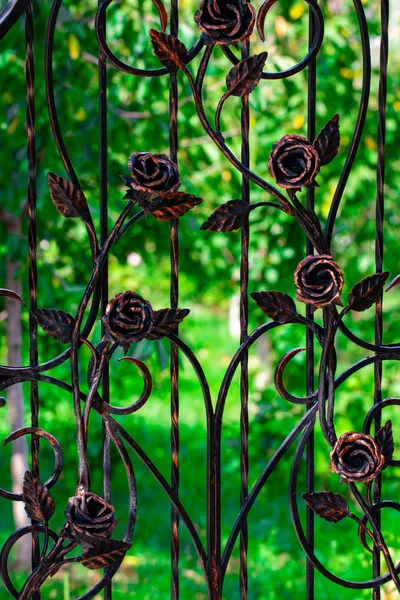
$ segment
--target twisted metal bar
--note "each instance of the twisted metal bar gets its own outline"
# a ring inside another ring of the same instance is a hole
[[[172,342],[171,346],[170,369],[171,391],[170,402],[171,426],[170,436],[171,456],[171,486],[179,498],[180,471],[179,466],[179,446],[180,442],[179,429],[179,360],[178,347]],[[177,218],[171,222],[170,239],[170,300],[171,308],[176,309],[179,305],[179,222]],[[169,90],[169,104],[170,116],[169,131],[170,153],[171,160],[178,165],[178,90],[177,73],[173,71],[170,75]],[[173,505],[171,511],[171,600],[179,600],[179,560],[180,556],[179,533],[179,514]],[[179,22],[178,0],[172,0],[171,5],[170,34],[178,38]],[[178,336],[178,327],[175,332]]]
[[[100,194],[100,241],[101,247],[105,243],[109,234],[108,211],[108,138],[107,115],[107,58],[99,46],[98,51],[98,94],[99,116],[99,152]],[[107,501],[111,502],[111,444],[110,435],[105,423],[103,423],[102,440],[103,466],[103,495]],[[132,499],[132,492],[136,497],[135,482],[132,483],[133,471],[119,442],[114,440],[117,446],[125,466],[128,476],[131,510],[128,515],[132,522],[132,533],[133,533],[135,513],[131,511],[136,504]],[[102,268],[99,286],[101,297],[100,307],[103,315],[107,306],[109,294],[108,279],[108,256]],[[106,364],[102,376],[102,399],[105,404],[110,404],[109,364]],[[104,600],[112,600],[112,579],[108,580],[104,589]],[[106,38],[106,18],[104,14],[99,21]],[[101,328],[102,337],[106,334],[103,322]],[[102,4],[99,0],[98,5]]]
[[[241,484],[240,495],[240,505],[242,508],[247,498],[248,492],[249,454],[248,444],[249,432],[249,413],[248,408],[249,392],[248,353],[246,349],[242,356],[240,378],[240,396],[241,402],[240,425],[241,450],[240,463]],[[242,229],[241,242],[240,287],[240,343],[243,344],[248,339],[248,301],[250,229],[248,216]],[[240,600],[246,600],[248,596],[248,570],[247,563],[248,541],[248,529],[247,520],[244,519],[240,536],[240,563],[239,584]],[[250,165],[250,152],[249,137],[250,121],[249,96],[245,96],[242,100],[241,115],[241,131],[242,137],[241,162],[247,169]],[[249,180],[243,174],[242,179],[242,200],[247,203],[251,203]],[[242,48],[242,61],[250,57],[250,41],[245,41]]]
[[[307,137],[311,144],[316,136],[316,105],[317,83],[316,53],[308,67],[308,104]],[[306,393],[309,398],[314,392],[315,357],[314,346],[314,336],[311,328],[307,327],[306,332]],[[306,492],[311,494],[314,490],[314,429],[307,440],[306,453]],[[306,557],[306,600],[314,600],[315,594],[315,579],[314,568],[311,561]],[[311,549],[314,549],[314,513],[307,504],[306,513],[306,537]],[[313,40],[318,30],[318,25],[315,14],[310,10],[309,21],[309,52],[313,50]],[[307,208],[309,212],[314,213],[315,207],[315,188],[310,186],[307,190]],[[314,322],[314,308],[310,305],[306,306],[306,317],[309,321]],[[315,249],[309,239],[306,239],[306,255],[314,254]],[[312,399],[307,404],[307,410],[312,407]]]
[[[116,446],[125,469],[129,491],[129,509],[124,541],[129,542],[133,534],[136,517],[136,485],[132,463],[126,445],[134,452],[161,486],[171,503],[171,600],[179,599],[179,522],[186,526],[195,548],[205,577],[209,600],[221,600],[225,575],[236,540],[240,537],[239,591],[241,600],[248,598],[247,550],[248,542],[247,517],[261,490],[280,461],[301,433],[302,437],[295,454],[290,477],[290,501],[294,526],[306,556],[306,598],[314,599],[314,568],[336,584],[355,589],[373,588],[374,600],[380,599],[380,586],[391,578],[399,588],[400,583],[391,557],[380,531],[380,510],[384,507],[396,508],[398,504],[382,501],[380,497],[380,474],[375,480],[375,493],[372,501],[369,486],[365,502],[354,483],[350,484],[365,515],[358,520],[360,540],[366,548],[365,532],[369,533],[374,544],[373,580],[361,582],[346,581],[327,570],[315,555],[314,512],[308,503],[304,532],[297,505],[297,481],[301,461],[306,451],[306,490],[311,497],[314,489],[314,428],[318,412],[323,433],[331,446],[337,443],[334,420],[335,391],[352,375],[370,364],[374,365],[375,381],[374,404],[364,421],[364,436],[370,436],[372,421],[379,429],[382,409],[400,403],[396,398],[381,399],[382,363],[388,360],[400,360],[400,344],[382,344],[382,293],[376,305],[375,340],[373,344],[355,336],[341,320],[351,309],[350,304],[339,315],[334,305],[314,304],[323,309],[324,327],[313,322],[314,309],[308,304],[305,318],[295,312],[291,304],[287,320],[271,310],[274,319],[248,334],[249,231],[248,209],[241,225],[240,303],[240,344],[225,373],[214,409],[207,380],[200,364],[192,351],[178,336],[178,325],[164,333],[171,343],[171,483],[167,482],[157,467],[126,430],[110,414],[131,414],[144,405],[151,393],[151,375],[144,363],[132,357],[124,358],[139,367],[145,380],[144,388],[137,400],[125,408],[111,405],[109,395],[108,362],[118,342],[109,349],[111,333],[103,320],[101,344],[96,348],[86,338],[93,327],[99,308],[104,315],[108,309],[108,256],[112,247],[149,208],[141,199],[133,198],[143,208],[127,221],[134,202],[128,202],[111,231],[108,226],[107,163],[107,61],[122,72],[141,77],[169,76],[170,98],[170,157],[176,165],[178,156],[178,76],[175,68],[137,69],[119,60],[110,50],[106,36],[106,11],[113,0],[99,0],[94,24],[99,47],[100,231],[100,251],[94,227],[87,228],[93,256],[93,269],[73,323],[69,349],[46,363],[39,364],[37,342],[37,320],[32,318],[37,305],[36,242],[36,170],[33,35],[32,3],[26,3],[26,58],[29,228],[31,341],[30,366],[18,368],[0,366],[0,390],[22,381],[31,381],[32,427],[12,433],[6,441],[32,433],[33,475],[39,479],[38,438],[43,437],[52,443],[56,456],[56,464],[46,487],[54,485],[61,472],[60,451],[53,437],[38,429],[38,383],[42,382],[57,386],[72,395],[77,426],[79,477],[75,499],[89,491],[90,478],[86,451],[90,410],[98,411],[103,420],[103,493],[106,502],[111,500],[109,443]],[[182,59],[176,56],[178,29],[178,0],[171,1],[171,38],[166,35],[167,13],[160,0],[153,0],[160,15],[162,51],[167,53],[167,65],[175,62],[186,75],[193,93],[197,113],[206,132],[222,153],[242,175],[242,203],[250,204],[250,180],[272,196],[280,203],[259,203],[250,207],[272,205],[294,217],[307,236],[306,253],[329,254],[334,224],[361,138],[368,102],[371,72],[368,30],[361,0],[352,0],[360,27],[364,72],[360,106],[352,141],[328,217],[324,237],[315,211],[315,187],[307,187],[307,207],[302,205],[292,188],[288,190],[288,196],[250,170],[249,141],[249,93],[243,94],[241,102],[241,160],[227,147],[220,131],[211,128],[203,104],[204,78],[215,47],[214,42],[204,32]],[[248,400],[249,396],[248,367],[249,350],[259,337],[286,322],[306,325],[306,395],[302,397],[291,395],[283,384],[284,369],[299,349],[288,352],[277,366],[275,380],[278,391],[287,401],[305,405],[306,412],[285,438],[249,492],[248,436],[249,428]],[[204,401],[207,425],[207,544],[205,548],[191,518],[179,498],[179,373],[178,350],[188,359],[199,381]],[[240,365],[240,510],[223,551],[221,537],[221,441],[225,403],[234,374]],[[316,151],[316,57],[323,41],[324,20],[317,0],[305,0],[309,7],[309,48],[307,56],[292,68],[277,73],[259,72],[259,79],[270,80],[290,77],[308,67],[308,144]],[[383,258],[383,224],[385,121],[388,50],[388,0],[382,0],[381,67],[379,97],[376,238],[376,271],[381,273]],[[55,31],[62,0],[54,0],[48,21],[45,73],[46,89],[50,121],[58,149],[70,181],[80,190],[80,185],[62,136],[55,101],[52,63]],[[351,342],[375,354],[354,364],[336,378],[335,335],[339,329]],[[178,310],[179,290],[178,219],[171,221],[171,273],[170,284],[171,310]],[[108,600],[112,597],[112,580],[121,560],[106,567],[103,578],[80,598],[90,599],[103,589]],[[93,355],[88,374],[89,392],[86,396],[80,389],[79,349],[82,343],[88,345]],[[0,15],[0,38],[6,34],[22,13],[22,2],[9,2]],[[43,373],[71,358],[71,385]],[[16,532],[7,542],[0,561],[7,588],[16,598],[18,594],[10,582],[6,565],[9,552],[20,533]],[[250,57],[250,45],[248,39],[241,43],[241,62],[225,43],[221,48],[232,63],[243,66]],[[314,391],[314,335],[322,348],[318,388]],[[40,574],[38,534],[44,528],[34,523],[29,530],[34,534],[34,575]],[[258,13],[258,28],[262,39],[265,16],[277,0],[266,0]],[[196,77],[187,66],[206,45]],[[0,490],[0,496],[27,503],[26,496]],[[381,550],[391,573],[381,576],[379,562]],[[90,312],[86,323],[80,327],[90,301]],[[320,147],[317,159],[323,163],[324,156]],[[400,461],[390,458],[388,465],[399,465]],[[25,597],[30,585],[19,592]],[[65,560],[78,562],[78,556]],[[48,549],[45,541],[43,557]]]
[[[35,99],[34,95],[35,77],[35,68],[33,48],[34,44],[34,31],[32,1],[26,5],[25,18],[26,64],[26,112],[27,150],[28,176],[28,242],[29,264],[29,302],[30,366],[38,366],[38,345],[37,334],[38,326],[33,314],[37,307],[37,255],[36,208],[37,202],[36,179],[36,171],[37,163],[35,133]],[[30,390],[31,427],[35,430],[39,427],[39,390],[37,381],[32,380]],[[39,478],[39,439],[34,433],[31,440],[32,472],[35,477]],[[37,536],[33,531],[32,540],[32,566],[34,570],[40,561],[40,550]],[[33,600],[38,600],[41,595],[35,594]]]
[[[379,99],[378,134],[377,187],[376,208],[376,228],[375,251],[375,263],[377,272],[382,272],[383,268],[384,248],[383,230],[384,212],[385,158],[386,118],[388,52],[389,0],[381,0],[381,28],[380,73],[378,101]],[[383,340],[382,292],[375,307],[375,344],[379,346]],[[382,399],[382,382],[383,366],[382,361],[374,364],[374,404],[380,403]],[[379,550],[374,547],[373,558],[373,576],[377,577],[381,571]],[[381,498],[381,476],[374,481],[374,504],[379,503]],[[378,410],[375,414],[375,433],[381,426],[380,412]],[[379,587],[375,587],[373,591],[373,600],[380,600],[381,592]],[[380,512],[374,512],[377,528],[381,526]]]

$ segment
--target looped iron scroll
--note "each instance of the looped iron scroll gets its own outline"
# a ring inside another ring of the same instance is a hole
[[[11,534],[0,553],[0,571],[8,594],[21,600],[37,597],[43,584],[66,564],[77,562],[90,569],[104,569],[102,578],[80,598],[92,598],[104,588],[105,598],[111,598],[112,580],[131,545],[136,522],[137,494],[132,451],[162,488],[171,505],[171,599],[179,598],[179,526],[187,529],[204,576],[209,600],[222,600],[225,575],[237,540],[240,545],[239,598],[248,598],[248,514],[283,457],[296,445],[289,480],[289,502],[294,528],[306,556],[306,598],[314,598],[314,569],[336,584],[355,589],[371,589],[376,599],[381,585],[391,580],[400,593],[399,567],[380,528],[381,509],[399,510],[399,502],[381,497],[381,480],[387,467],[397,467],[391,423],[382,419],[386,407],[400,405],[399,398],[381,398],[382,363],[400,360],[400,343],[383,344],[382,292],[389,274],[383,271],[383,218],[389,1],[381,0],[381,43],[379,93],[375,271],[351,288],[347,301],[343,296],[344,274],[332,255],[331,241],[337,213],[360,143],[369,102],[371,66],[368,28],[362,0],[352,0],[360,31],[363,71],[360,105],[345,163],[324,227],[314,209],[318,174],[340,151],[340,115],[333,115],[320,132],[316,132],[316,65],[324,37],[324,15],[317,0],[308,0],[309,42],[307,55],[292,67],[281,72],[267,71],[268,51],[252,55],[251,36],[257,33],[265,45],[264,26],[278,0],[267,0],[256,9],[248,0],[201,0],[194,15],[198,36],[190,49],[179,38],[177,0],[172,0],[169,13],[161,0],[152,0],[159,17],[159,30],[150,30],[148,41],[161,65],[156,69],[141,69],[123,62],[111,51],[107,38],[107,10],[113,0],[100,0],[93,19],[98,48],[100,165],[100,230],[96,230],[85,194],[69,155],[60,124],[53,75],[53,57],[56,29],[62,0],[53,0],[47,25],[44,73],[48,108],[54,139],[68,178],[48,173],[49,195],[61,215],[81,219],[86,228],[92,259],[92,270],[75,315],[39,305],[37,294],[36,182],[34,16],[31,0],[10,0],[0,13],[0,41],[4,49],[9,31],[25,17],[27,118],[30,364],[21,367],[0,365],[1,391],[19,382],[31,382],[31,426],[11,433],[4,443],[32,434],[32,469],[25,474],[19,494],[0,489],[2,499],[23,502],[32,524]],[[182,190],[178,161],[178,71],[182,72],[191,90],[198,119],[208,137],[242,176],[242,197],[217,207],[201,228],[219,234],[241,229],[240,290],[240,345],[228,365],[214,403],[202,365],[184,340],[187,309],[179,308],[178,220],[203,200]],[[170,88],[170,155],[133,150],[128,163],[131,176],[123,177],[127,187],[125,207],[109,231],[107,179],[107,65],[134,77],[166,77]],[[108,374],[115,350],[120,346],[127,354],[137,341],[168,339],[171,346],[171,476],[169,482],[132,436],[112,415],[124,416],[140,410],[146,402],[151,402],[152,376],[145,363],[129,355],[122,359],[137,366],[144,379],[143,391],[136,390],[136,398],[128,407],[119,406],[121,398],[110,398]],[[252,488],[249,484],[249,351],[259,338],[278,328],[283,332],[289,323],[305,330],[306,347],[290,349],[275,366],[275,388],[286,402],[303,406],[303,415],[264,466]],[[277,290],[254,291],[250,295],[269,320],[250,333],[248,323],[250,213],[262,207],[283,212],[296,222],[306,239],[306,255],[293,273],[298,302],[307,305],[303,315],[292,297]],[[170,307],[156,310],[137,290],[122,291],[110,300],[106,276],[109,255],[122,236],[134,235],[135,223],[144,216],[162,221],[171,241]],[[308,137],[288,133],[275,143],[269,155],[267,180],[250,169],[249,98],[256,86],[308,70]],[[203,540],[179,494],[179,354],[185,356],[198,379],[204,403],[207,427],[207,533]],[[57,387],[70,394],[76,422],[79,461],[77,486],[65,500],[65,524],[58,534],[48,526],[56,507],[50,492],[62,472],[62,450],[54,436],[39,427],[39,383]],[[372,579],[365,581],[348,581],[326,567],[320,559],[314,533],[315,514],[333,524],[348,517],[356,522],[360,545],[373,556]],[[221,532],[221,446],[224,409],[235,372],[240,371],[240,494],[237,517],[223,546]],[[338,436],[335,421],[336,390],[354,374],[373,364],[375,385],[371,410],[365,416],[363,431],[350,431]],[[114,444],[125,469],[130,496],[123,539],[113,539],[116,520],[109,492],[110,444]],[[211,122],[203,103],[206,73],[218,45],[230,62],[224,92]],[[350,495],[314,490],[314,427],[320,427],[326,442],[327,466],[347,484]],[[103,421],[104,498],[92,492],[86,447],[90,444],[89,420],[94,410]],[[33,570],[18,591],[7,566],[13,545],[28,533],[33,539]],[[241,153],[239,158],[227,144],[221,127],[225,101],[233,95],[241,100]],[[373,353],[338,374],[336,337],[339,332],[360,348]],[[303,396],[293,395],[285,385],[285,374],[294,356],[305,351],[307,387]],[[375,343],[358,338],[352,331],[351,315],[375,307]],[[38,326],[67,348],[43,364],[38,363]],[[44,484],[39,479],[39,438],[49,441],[55,456],[54,472]],[[80,381],[82,346],[88,347],[91,358],[86,374],[88,393],[82,391]],[[51,371],[64,362],[70,365],[71,383],[53,377]],[[251,203],[250,180],[268,195],[268,201]],[[308,476],[305,489],[299,489],[299,470],[305,456]],[[101,338],[95,343],[88,339],[99,316],[102,323]],[[23,301],[14,291],[1,289],[0,295]],[[347,498],[354,500],[359,514],[351,512]],[[304,528],[300,507],[306,510],[307,523]],[[320,360],[314,365],[316,347],[320,347]],[[400,283],[397,275],[387,289]],[[196,73],[194,58],[201,56]],[[306,201],[297,195],[306,189]]]

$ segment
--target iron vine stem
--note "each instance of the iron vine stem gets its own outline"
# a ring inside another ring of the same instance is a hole
[[[79,375],[78,368],[78,353],[80,333],[79,329],[88,303],[100,276],[102,266],[112,245],[117,237],[124,221],[133,207],[133,203],[129,201],[118,218],[103,246],[96,261],[88,284],[79,305],[75,321],[71,344],[71,373],[73,389],[74,406],[74,410],[77,426],[77,444],[79,460],[77,491],[88,490],[90,487],[90,481],[89,470],[85,446],[85,437],[84,424],[81,412],[80,405]]]
[[[376,542],[383,554],[394,584],[400,593],[400,580],[391,556],[383,536],[380,530],[377,526],[373,515],[370,508],[359,491],[355,483],[349,483],[350,488],[357,501],[371,524]]]

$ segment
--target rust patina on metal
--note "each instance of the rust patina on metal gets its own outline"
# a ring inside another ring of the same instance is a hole
[[[263,42],[265,18],[277,0],[266,0],[257,12],[249,0],[202,0],[194,17],[200,35],[190,50],[179,40],[177,0],[172,0],[169,16],[162,0],[153,0],[160,16],[160,30],[148,32],[161,66],[153,70],[133,68],[115,56],[106,42],[106,11],[113,0],[99,0],[94,27],[99,45],[100,231],[96,231],[86,198],[65,146],[56,106],[53,79],[54,36],[62,0],[54,0],[48,21],[45,66],[47,101],[54,138],[68,177],[48,173],[50,197],[62,216],[81,219],[86,228],[94,265],[75,316],[56,308],[38,307],[36,261],[36,169],[33,14],[31,0],[10,0],[0,14],[0,39],[5,39],[8,32],[24,14],[26,29],[27,155],[28,162],[30,365],[21,367],[0,366],[2,390],[21,381],[31,381],[31,426],[9,434],[5,444],[25,435],[32,435],[32,471],[25,474],[21,495],[0,489],[2,498],[23,502],[32,524],[11,534],[1,551],[0,570],[9,595],[21,599],[38,598],[41,586],[65,564],[77,561],[89,569],[105,569],[100,581],[80,598],[91,598],[103,589],[106,600],[112,597],[112,578],[130,547],[136,520],[136,484],[128,446],[160,484],[171,503],[171,599],[179,598],[179,523],[187,528],[203,571],[209,600],[222,600],[225,574],[236,542],[240,538],[240,599],[248,597],[247,551],[248,543],[247,515],[277,464],[300,436],[290,472],[290,505],[294,527],[306,557],[306,599],[314,599],[314,569],[335,583],[354,589],[371,588],[374,600],[380,598],[380,586],[391,579],[400,593],[399,573],[380,528],[380,510],[389,507],[399,511],[400,504],[381,498],[381,477],[387,466],[400,464],[393,457],[392,422],[380,423],[383,408],[400,404],[399,399],[381,397],[382,362],[400,359],[400,344],[385,345],[382,341],[382,292],[389,274],[382,271],[385,130],[389,0],[381,0],[381,31],[376,220],[376,271],[355,285],[345,300],[342,295],[345,276],[332,255],[331,240],[337,214],[361,137],[368,105],[371,71],[368,30],[362,0],[353,0],[361,34],[364,72],[359,113],[348,155],[323,229],[314,209],[318,173],[337,156],[340,145],[339,115],[335,115],[316,133],[316,58],[323,42],[324,19],[317,0],[305,0],[310,10],[308,54],[297,64],[281,72],[266,72],[267,52],[251,54],[250,37],[256,29]],[[216,232],[241,231],[240,292],[240,344],[224,375],[217,399],[213,405],[207,380],[197,357],[177,333],[189,310],[179,308],[178,220],[203,200],[182,191],[178,163],[178,99],[177,70],[187,77],[200,123],[220,151],[242,175],[242,196],[217,207],[200,229]],[[168,77],[170,86],[170,155],[135,151],[127,160],[131,176],[121,176],[127,185],[126,205],[109,232],[108,227],[106,62],[123,72],[138,77]],[[171,343],[171,475],[169,483],[127,430],[111,416],[135,413],[150,399],[153,378],[145,363],[128,355],[121,358],[138,367],[145,385],[137,400],[127,407],[116,407],[111,402],[108,381],[109,364],[118,345],[127,353],[133,343],[167,337]],[[248,351],[260,336],[291,322],[306,328],[307,347],[291,350],[278,363],[275,374],[276,389],[287,402],[304,405],[305,413],[279,446],[251,489],[248,482]],[[262,207],[282,211],[294,219],[306,236],[306,254],[293,275],[298,300],[306,305],[305,316],[299,313],[291,295],[274,290],[253,291],[250,295],[270,320],[249,334],[248,323],[250,213]],[[109,250],[144,216],[166,222],[171,241],[170,308],[157,310],[135,290],[122,291],[109,299],[107,275]],[[249,169],[249,96],[263,80],[285,79],[308,68],[308,137],[288,133],[273,145],[267,162],[271,183]],[[207,532],[205,544],[179,497],[179,352],[185,355],[200,381],[207,421]],[[62,473],[62,451],[56,439],[38,426],[39,385],[43,381],[71,393],[76,421],[79,464],[76,489],[66,502],[65,523],[59,534],[48,526],[56,507],[50,491]],[[347,517],[357,521],[360,544],[372,554],[373,579],[361,582],[343,580],[321,564],[314,551],[314,514],[334,524]],[[240,368],[241,483],[238,515],[223,548],[221,532],[221,443],[224,408],[231,381]],[[350,431],[337,438],[334,419],[335,391],[351,375],[372,363],[375,370],[374,400],[361,432]],[[314,491],[313,435],[317,416],[327,444],[327,465],[348,487],[361,515],[351,512],[346,496],[328,491]],[[217,44],[232,64],[212,124],[203,105],[204,78]],[[92,493],[87,455],[90,411],[99,413],[103,422],[103,467],[104,497]],[[125,468],[129,491],[129,515],[116,515],[110,500],[110,443],[115,444]],[[8,573],[8,560],[15,542],[31,533],[33,569],[20,591],[15,588]],[[241,99],[241,154],[238,158],[226,144],[220,125],[225,102],[231,95]],[[307,395],[296,397],[284,387],[284,372],[294,356],[306,350]],[[338,330],[371,354],[338,375],[335,340]],[[375,306],[375,344],[368,343],[352,334],[343,317]],[[69,348],[45,364],[38,363],[37,327]],[[46,440],[54,450],[55,466],[47,482],[39,481],[38,440]],[[84,343],[93,355],[87,373],[89,393],[82,392],[79,379],[79,350]],[[67,360],[71,368],[71,385],[47,373]],[[304,454],[307,468],[306,491],[299,500],[298,475]],[[272,197],[267,201],[251,203],[249,181]],[[87,339],[99,315],[102,323],[101,337],[95,346]],[[314,344],[321,345],[317,390],[314,386]],[[118,517],[127,522],[123,539],[112,539]],[[298,503],[306,501],[307,527],[300,520]],[[24,302],[13,290],[0,290],[0,295]],[[197,74],[192,71],[192,60],[202,54]],[[322,310],[322,326],[313,319],[316,309]],[[297,195],[304,187],[308,198],[303,204]],[[388,572],[381,574],[381,554]],[[229,46],[240,48],[240,59]],[[387,289],[400,282],[397,275]],[[39,533],[45,534],[40,546]]]

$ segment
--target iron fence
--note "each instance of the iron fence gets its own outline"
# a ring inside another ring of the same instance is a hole
[[[355,590],[370,589],[373,598],[379,599],[382,584],[391,580],[400,592],[399,570],[381,530],[381,510],[388,507],[399,511],[399,504],[382,496],[381,484],[385,469],[400,464],[395,458],[391,422],[382,418],[385,407],[399,405],[399,398],[382,398],[382,368],[384,361],[400,359],[400,345],[383,343],[382,293],[389,275],[383,271],[383,242],[389,1],[381,0],[381,13],[376,216],[376,270],[353,287],[346,299],[342,297],[343,273],[330,251],[338,211],[358,150],[367,113],[371,78],[370,38],[362,0],[352,0],[361,35],[363,73],[359,113],[343,169],[324,226],[314,209],[318,173],[338,154],[340,144],[339,115],[333,115],[318,134],[316,128],[317,59],[324,37],[324,15],[317,0],[305,0],[309,8],[309,51],[296,65],[282,71],[265,71],[267,52],[252,54],[250,38],[256,31],[263,41],[265,20],[277,0],[267,0],[256,10],[248,0],[202,0],[195,15],[199,38],[190,49],[179,40],[178,1],[172,0],[169,14],[161,0],[153,0],[160,18],[159,30],[150,30],[152,46],[161,66],[155,69],[138,69],[120,60],[109,47],[106,31],[107,11],[113,0],[100,0],[94,23],[98,46],[100,157],[100,229],[96,231],[91,212],[66,148],[56,100],[53,73],[54,35],[63,0],[54,0],[47,23],[44,76],[51,127],[68,178],[49,172],[48,181],[51,199],[61,215],[81,219],[86,228],[92,254],[92,269],[76,315],[37,304],[36,164],[35,113],[34,13],[31,0],[9,0],[0,14],[0,36],[2,49],[7,47],[7,34],[25,18],[29,252],[30,363],[26,366],[0,366],[2,390],[21,382],[30,382],[31,425],[9,434],[6,443],[31,434],[32,468],[24,476],[22,494],[0,490],[3,499],[23,503],[32,524],[10,534],[1,552],[1,574],[8,593],[18,599],[38,598],[42,584],[67,563],[79,562],[89,569],[105,569],[102,578],[80,598],[91,598],[104,589],[104,598],[112,597],[112,580],[132,542],[136,518],[136,486],[130,451],[140,459],[162,488],[171,504],[171,599],[179,598],[180,526],[186,527],[201,566],[210,600],[222,599],[225,574],[237,540],[240,546],[239,598],[248,598],[248,514],[282,457],[297,443],[290,473],[289,503],[294,527],[306,557],[306,599],[313,599],[315,569],[335,583]],[[217,207],[201,229],[223,233],[241,229],[240,290],[240,344],[223,377],[218,397],[214,403],[202,365],[177,331],[190,311],[179,308],[179,218],[199,204],[201,199],[182,190],[178,165],[178,75],[179,70],[190,86],[198,119],[210,139],[242,176],[242,197]],[[125,206],[112,227],[108,228],[107,129],[107,70],[110,66],[137,79],[163,77],[169,79],[170,155],[136,151],[130,156]],[[275,368],[275,388],[287,402],[304,405],[304,414],[286,435],[252,487],[249,483],[249,350],[261,336],[290,322],[306,328],[306,348],[290,350]],[[276,290],[250,293],[269,321],[249,333],[249,214],[263,205],[291,216],[306,236],[306,255],[293,274],[298,300],[305,304],[305,317],[289,295]],[[131,234],[136,222],[146,215],[171,224],[165,226],[171,241],[170,307],[158,311],[136,291],[122,291],[110,299],[108,289],[108,255],[120,238]],[[262,82],[288,78],[307,69],[307,137],[288,133],[273,145],[268,162],[268,181],[249,168],[249,95]],[[201,385],[207,422],[207,537],[203,540],[179,494],[179,354],[186,356]],[[128,354],[135,342],[165,338],[171,341],[171,476],[168,482],[151,459],[116,417],[138,411],[151,396],[152,376],[144,362]],[[79,467],[77,487],[67,502],[65,526],[55,533],[49,523],[55,509],[51,491],[62,473],[62,450],[56,438],[39,427],[39,386],[44,381],[71,394],[76,422]],[[359,542],[371,554],[372,574],[370,581],[345,581],[319,561],[314,535],[314,515],[333,523],[350,518],[357,522]],[[225,403],[232,379],[240,370],[240,508],[225,544],[221,541],[221,438]],[[365,366],[373,364],[375,386],[372,406],[365,418],[363,430],[337,435],[334,416],[336,388]],[[127,407],[115,406],[109,392],[109,364],[117,347],[122,347],[128,360],[143,374],[144,388],[137,400]],[[129,489],[129,511],[124,538],[114,540],[115,518],[110,485],[110,446],[114,444],[124,465]],[[232,64],[226,78],[226,87],[211,123],[204,105],[204,78],[217,45]],[[103,421],[103,497],[91,492],[87,450],[90,440],[88,425],[91,412],[97,412]],[[341,494],[314,489],[314,429],[318,422],[327,443],[326,464],[349,487]],[[9,555],[18,540],[32,533],[32,572],[18,592],[9,574]],[[225,101],[235,95],[241,102],[241,154],[239,158],[228,146],[220,126]],[[306,392],[302,398],[285,389],[284,373],[293,357],[304,349],[306,353]],[[338,375],[335,339],[339,331],[369,355]],[[358,338],[351,330],[351,315],[375,307],[375,343]],[[39,363],[38,327],[69,348],[45,363]],[[55,457],[54,471],[46,482],[39,481],[39,439],[50,443]],[[82,392],[80,350],[84,344],[92,355],[87,374],[89,393]],[[51,375],[53,369],[68,361],[72,378],[69,383]],[[251,203],[250,181],[265,192],[269,201]],[[305,456],[307,471],[306,490],[298,490],[299,469]],[[95,342],[88,338],[99,315],[102,321],[102,337]],[[23,301],[15,291],[3,289],[1,293],[16,302]],[[300,504],[307,503],[305,527],[300,517]],[[359,516],[349,508],[349,496],[358,504]],[[201,57],[196,73],[193,67],[196,56]],[[396,286],[400,277],[395,277],[387,289]]]

